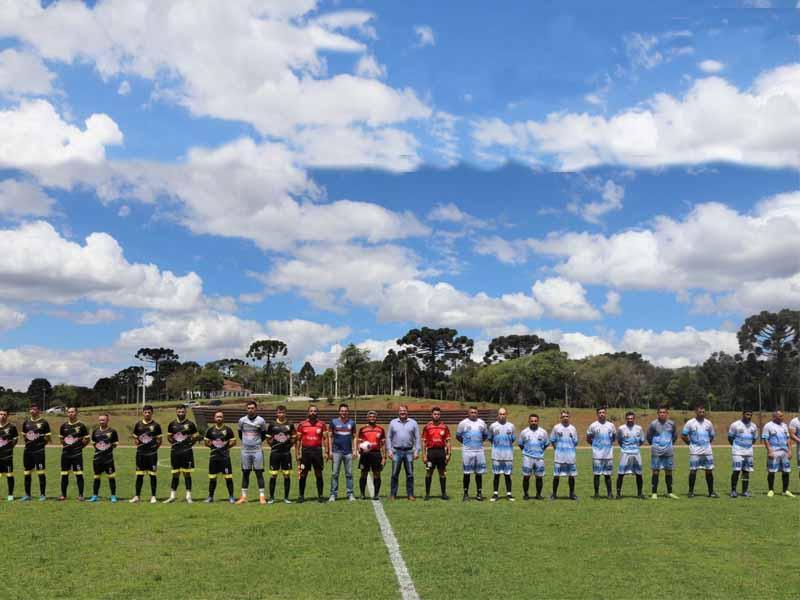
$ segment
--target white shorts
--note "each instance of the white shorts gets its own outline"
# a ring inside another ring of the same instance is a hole
[[[704,454],[702,455],[690,455],[689,460],[689,467],[690,471],[703,470],[714,470],[714,462],[713,455],[709,454]]]
[[[529,478],[532,474],[538,477],[544,477],[545,473],[545,465],[544,458],[536,458],[527,456],[523,456],[522,467],[522,475]]]
[[[592,470],[594,475],[609,475],[609,476],[613,474],[613,459],[593,459]]]
[[[773,458],[767,458],[767,469],[769,473],[783,472],[788,474],[791,470],[790,461],[788,452],[775,450],[777,451],[773,451]]]
[[[242,470],[264,470],[264,456],[263,451],[259,450],[254,452],[242,451],[241,456],[241,466]]]
[[[618,470],[618,475],[623,475],[630,474],[641,475],[643,471],[641,455],[637,453],[637,454],[622,453],[620,459]]]
[[[753,456],[748,456],[732,455],[732,471],[739,472],[743,471],[748,472],[752,472],[754,469],[754,465]]]
[[[484,474],[486,471],[486,462],[484,452],[476,452],[462,451],[462,465],[464,474]]]
[[[508,475],[512,475],[513,465],[513,460],[492,460],[492,466],[493,474],[497,475],[501,474]]]
[[[554,477],[573,477],[577,476],[577,467],[576,463],[559,463],[555,462],[554,465]]]

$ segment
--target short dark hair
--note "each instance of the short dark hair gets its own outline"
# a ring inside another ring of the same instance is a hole
[[[347,403],[340,403],[338,407],[339,409],[343,408],[347,408],[349,411],[349,407]]]
[[[596,413],[598,413],[602,410],[607,410],[607,407],[604,405],[602,405],[598,407],[597,406]]]
[[[475,406],[471,406],[467,408],[469,409],[467,410],[473,410],[477,411],[479,409]]]
[[[439,406],[435,406],[431,409],[431,413],[432,413],[436,411],[442,412]]]
[[[695,403],[694,410],[698,410],[702,408],[705,409],[705,404],[702,402],[700,402],[696,404]]]
[[[214,416],[216,416],[218,414],[222,414],[224,418],[224,412],[222,410],[218,410],[214,412]]]
[[[635,416],[635,415],[634,411],[627,411],[625,414],[626,419],[629,416]]]
[[[562,409],[559,414],[560,416],[566,414],[568,416],[570,415],[569,411],[565,409]]]
[[[275,410],[277,411],[280,410],[286,411],[286,407],[283,405],[278,405]]]
[[[658,408],[658,410],[664,410],[668,411],[670,408],[669,404],[665,403],[662,403]]]
[[[67,406],[66,410],[68,411],[70,409],[75,409],[77,412],[78,408],[78,407],[74,405],[69,405],[71,406]]]
[[[152,411],[154,410],[153,406],[148,404],[149,405],[144,405],[142,409],[144,411],[148,411],[146,410]]]
[[[537,413],[530,413],[529,416],[529,420],[532,417],[536,417],[538,420],[539,416]]]
[[[251,400],[246,403],[246,407],[253,406],[257,407],[257,403],[255,401]]]
[[[31,403],[30,405],[30,409],[36,408],[39,409],[40,407],[41,406],[37,403]]]

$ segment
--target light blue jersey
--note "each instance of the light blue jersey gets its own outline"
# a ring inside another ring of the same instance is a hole
[[[494,422],[489,428],[489,439],[492,444],[492,461],[512,461],[514,452],[513,446],[515,439],[515,428],[513,424],[508,422],[502,424],[499,422]]]
[[[784,423],[775,423],[773,420],[765,424],[762,433],[762,440],[768,441],[772,449],[784,452],[788,452],[789,432],[787,425]]]
[[[522,450],[524,456],[531,458],[539,459],[543,458],[545,449],[549,446],[550,442],[548,434],[543,428],[539,427],[535,430],[527,426],[519,435],[518,444]]]
[[[608,421],[603,422],[595,421],[589,427],[587,431],[587,437],[591,440],[592,448],[592,458],[595,460],[613,460],[613,443],[615,439],[616,429],[614,425]]]
[[[685,425],[681,433],[689,439],[689,445],[690,455],[703,455],[710,456],[713,454],[711,444],[716,437],[716,433],[713,424],[707,419],[699,420],[692,417]]]
[[[732,456],[749,457],[753,457],[753,446],[759,438],[758,427],[751,421],[746,423],[742,420],[738,420],[731,424],[728,433],[728,439],[732,445]]]
[[[456,437],[462,444],[462,452],[483,452],[483,443],[488,437],[488,429],[484,421],[479,418],[474,421],[466,417],[458,424],[456,432]]]
[[[555,450],[555,463],[575,464],[576,460],[576,448],[578,444],[578,436],[577,431],[573,425],[569,425],[565,426],[560,423],[553,428],[550,438],[550,441]]]
[[[637,423],[630,427],[626,423],[617,430],[617,437],[619,441],[622,453],[640,455],[640,447],[644,442],[644,433],[642,428]]]

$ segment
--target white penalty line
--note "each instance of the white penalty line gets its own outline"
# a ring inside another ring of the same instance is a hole
[[[404,560],[396,537],[390,522],[380,501],[370,501],[374,509],[384,542],[397,579],[400,593],[403,600],[420,600],[413,581]],[[368,477],[367,483],[369,496],[373,498],[374,492],[372,478]]]

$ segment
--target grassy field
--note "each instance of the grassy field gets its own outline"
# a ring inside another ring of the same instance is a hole
[[[579,451],[578,501],[461,502],[459,453],[450,470],[449,491],[454,501],[383,502],[411,574],[421,598],[481,597],[501,595],[508,598],[667,598],[798,598],[800,571],[795,567],[800,527],[800,499],[766,498],[763,450],[757,452],[752,499],[727,499],[730,451],[716,448],[718,499],[686,499],[686,448],[680,448],[677,455],[676,488],[681,500],[591,500],[590,452]],[[222,502],[224,485],[217,489],[217,504],[138,505],[76,503],[73,483],[70,502],[0,503],[7,550],[1,587],[5,597],[49,598],[58,595],[80,598],[127,598],[144,593],[196,598],[229,597],[276,598],[399,598],[396,581],[370,502],[260,506],[232,506]],[[133,492],[133,449],[118,449],[119,495],[128,498]],[[205,497],[207,450],[196,449],[195,499]],[[58,495],[58,450],[48,450],[48,497]],[[168,450],[161,450],[159,496],[168,494]],[[17,494],[22,493],[21,452],[17,453]],[[416,483],[418,496],[423,494],[423,479],[418,469]],[[800,494],[796,468],[790,488]],[[515,494],[520,497],[521,477],[514,475]],[[624,493],[634,493],[633,479],[628,478]],[[484,494],[491,490],[491,476],[485,476]],[[645,490],[649,490],[649,468],[645,474]],[[292,483],[292,497],[297,495],[296,478]],[[706,491],[701,477],[697,490]],[[388,491],[388,471],[383,490]]]

